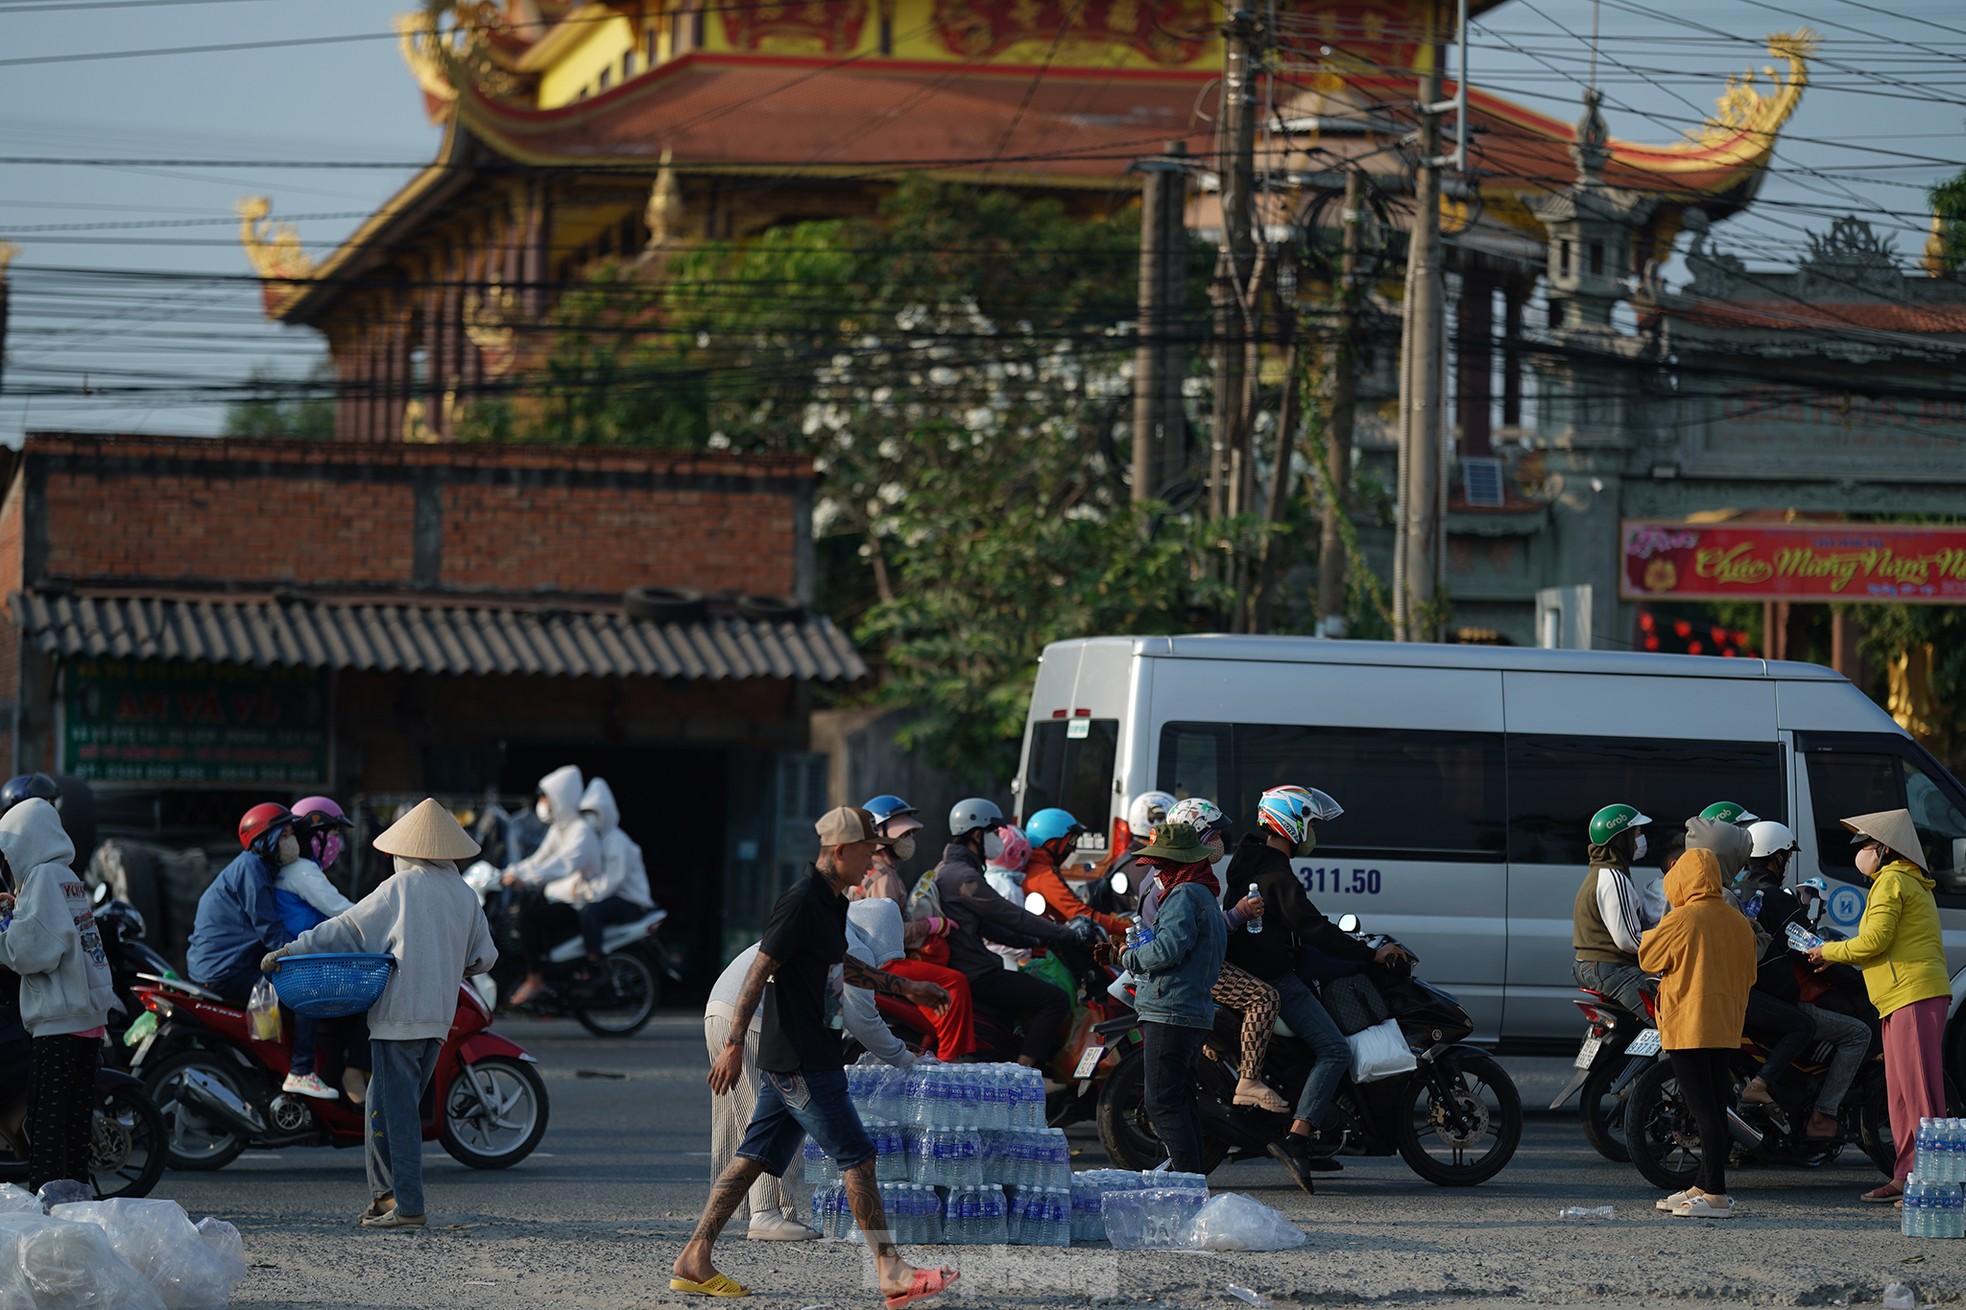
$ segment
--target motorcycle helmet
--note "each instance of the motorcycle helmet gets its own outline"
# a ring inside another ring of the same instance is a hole
[[[1312,837],[1314,823],[1329,821],[1343,815],[1343,808],[1334,798],[1317,789],[1285,784],[1266,790],[1258,800],[1258,827],[1275,833],[1296,846],[1302,846]]]
[[[1130,804],[1127,817],[1128,826],[1134,838],[1144,841],[1151,840],[1155,827],[1167,821],[1167,812],[1177,804],[1176,798],[1168,792],[1157,790],[1149,790],[1135,797]]]
[[[984,798],[973,797],[961,800],[952,807],[949,817],[949,830],[952,838],[957,838],[976,830],[997,830],[1005,822],[1002,812],[994,802]]]
[[[997,830],[1002,846],[1000,855],[988,861],[988,868],[1021,875],[1027,867],[1031,851],[1031,844],[1023,832],[1014,825],[1006,823]]]
[[[1592,816],[1589,825],[1589,844],[1593,846],[1607,846],[1618,835],[1628,830],[1650,825],[1654,821],[1630,804],[1614,803],[1603,807]]]
[[[1059,839],[1074,839],[1086,829],[1068,811],[1053,807],[1038,811],[1029,818],[1024,826],[1024,835],[1031,845],[1042,846]]]
[[[1193,827],[1200,838],[1218,860],[1226,853],[1230,825],[1227,816],[1212,802],[1204,798],[1192,797],[1177,802],[1168,810],[1165,825],[1184,823]]]
[[[1738,803],[1730,801],[1722,801],[1711,804],[1701,811],[1699,818],[1746,826],[1759,822],[1759,816],[1749,811]]]
[[[43,799],[54,805],[59,812],[62,799],[59,787],[47,773],[37,772],[13,777],[0,786],[0,815],[25,799],[33,798]]]
[[[280,834],[295,822],[295,817],[287,807],[274,803],[262,803],[251,808],[243,815],[238,826],[238,835],[242,849],[254,852],[263,856],[270,856]]]
[[[341,852],[343,843],[342,832],[354,826],[336,802],[325,796],[310,796],[296,802],[292,810],[303,853],[325,869],[333,865]]]
[[[916,808],[910,805],[901,798],[891,794],[884,794],[869,799],[862,806],[873,818],[877,827],[886,823],[889,819],[903,815],[912,815],[916,813]]]
[[[1797,840],[1791,829],[1780,821],[1762,820],[1754,823],[1748,829],[1752,843],[1750,858],[1763,858],[1779,853],[1792,852],[1798,848]]]

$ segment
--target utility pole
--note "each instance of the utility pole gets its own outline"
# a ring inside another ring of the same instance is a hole
[[[1339,279],[1337,336],[1327,432],[1324,503],[1320,544],[1318,610],[1323,636],[1343,636],[1346,594],[1347,544],[1341,527],[1350,505],[1351,456],[1356,408],[1359,330],[1361,233],[1363,229],[1364,175],[1359,166],[1347,170],[1342,223],[1342,248]]]
[[[1144,174],[1138,303],[1139,341],[1135,358],[1132,445],[1132,500],[1135,505],[1155,497],[1178,476],[1183,428],[1183,384],[1186,372],[1183,313],[1186,297],[1186,144],[1172,140],[1162,156],[1141,161],[1136,167]]]
[[[1251,13],[1239,9],[1232,14],[1225,30],[1223,116],[1218,167],[1223,228],[1221,256],[1217,266],[1213,298],[1216,357],[1209,485],[1211,517],[1219,518],[1246,510],[1242,489],[1246,481],[1248,419],[1244,371],[1248,316],[1255,302],[1253,216],[1259,25]]]
[[[1399,641],[1431,640],[1434,636],[1420,617],[1435,595],[1437,506],[1441,397],[1442,284],[1439,221],[1440,193],[1440,81],[1436,57],[1421,78],[1419,148],[1402,337],[1400,538],[1396,557],[1395,630]]]
[[[19,247],[11,242],[0,240],[0,387],[4,387],[8,311],[10,296],[8,269],[12,260],[19,252]]]

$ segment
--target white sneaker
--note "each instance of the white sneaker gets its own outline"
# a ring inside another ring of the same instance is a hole
[[[1656,1202],[1654,1207],[1659,1211],[1671,1214],[1681,1205],[1700,1195],[1697,1188],[1690,1188],[1674,1193]]]
[[[773,1241],[801,1241],[817,1239],[820,1235],[817,1231],[783,1213],[761,1218],[754,1217],[750,1222],[747,1234],[748,1240]]]
[[[1707,1219],[1724,1219],[1734,1217],[1734,1205],[1730,1197],[1717,1197],[1703,1194],[1680,1204],[1673,1211],[1674,1216]]]
[[[340,1099],[340,1093],[326,1084],[314,1072],[306,1075],[288,1074],[282,1085],[282,1091],[325,1100]]]

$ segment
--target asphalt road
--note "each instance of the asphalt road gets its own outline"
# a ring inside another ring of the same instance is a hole
[[[1895,1211],[1858,1205],[1855,1197],[1877,1177],[1854,1149],[1823,1171],[1749,1170],[1733,1181],[1743,1216],[1725,1223],[1677,1221],[1652,1210],[1653,1193],[1631,1167],[1602,1161],[1585,1144],[1573,1113],[1539,1113],[1563,1075],[1561,1061],[1513,1062],[1531,1114],[1516,1160],[1493,1182],[1471,1190],[1439,1189],[1418,1179],[1397,1158],[1356,1161],[1306,1197],[1267,1161],[1227,1166],[1210,1181],[1282,1209],[1310,1238],[1304,1249],[1267,1255],[944,1247],[911,1250],[918,1263],[950,1262],[966,1272],[948,1306],[1036,1307],[1072,1304],[1241,1307],[1224,1289],[1232,1282],[1287,1304],[1656,1305],[1693,1300],[1722,1304],[1812,1305],[1877,1304],[1887,1282],[1907,1281],[1925,1302],[1966,1300],[1966,1249],[1898,1236]],[[569,1023],[500,1023],[540,1058],[552,1099],[552,1125],[538,1153],[513,1171],[488,1173],[462,1168],[429,1143],[425,1163],[432,1227],[418,1234],[361,1231],[353,1220],[367,1200],[359,1154],[325,1149],[249,1153],[219,1174],[168,1174],[160,1189],[197,1216],[216,1214],[240,1225],[253,1271],[233,1301],[240,1310],[280,1307],[636,1307],[704,1302],[667,1291],[668,1267],[694,1220],[708,1184],[708,1095],[700,1025],[688,1015],[664,1015],[632,1041],[600,1042]],[[738,1240],[721,1247],[723,1269],[755,1290],[751,1305],[798,1310],[878,1307],[861,1250],[833,1243],[765,1244]],[[1558,1223],[1564,1205],[1615,1205],[1613,1221]],[[1089,1125],[1072,1131],[1080,1168],[1105,1163]]]

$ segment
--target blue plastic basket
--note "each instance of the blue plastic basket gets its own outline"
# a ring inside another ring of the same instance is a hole
[[[318,1018],[335,1018],[367,1011],[380,996],[397,961],[391,955],[366,953],[324,953],[282,957],[271,977],[281,1002],[298,1014]]]

